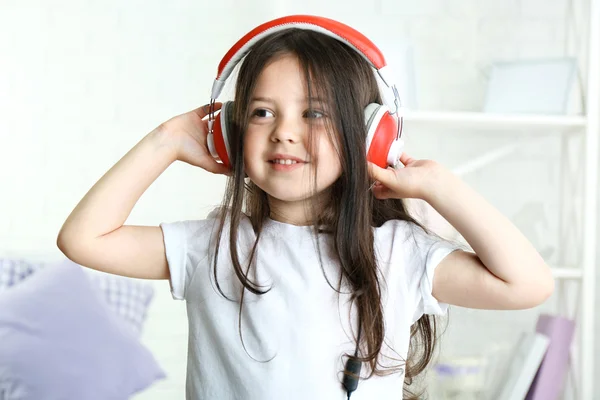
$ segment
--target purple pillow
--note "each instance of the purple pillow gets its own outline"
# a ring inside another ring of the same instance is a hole
[[[125,399],[165,376],[150,352],[141,344],[133,332],[105,304],[98,289],[93,286],[81,267],[69,262],[42,268],[25,281],[9,290],[0,292],[0,393],[7,398],[17,398],[21,400],[57,400],[84,399],[88,400]]]
[[[146,319],[148,309],[154,294],[153,286],[147,281],[109,274],[85,268],[86,274],[92,279],[92,283],[101,289],[104,299],[112,310],[117,314],[140,336]],[[36,263],[22,259],[0,258],[0,290],[6,290],[20,283],[41,269],[50,267],[54,264]],[[67,259],[63,259],[60,263],[66,262],[78,265]]]

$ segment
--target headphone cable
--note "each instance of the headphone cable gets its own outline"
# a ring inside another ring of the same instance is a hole
[[[362,362],[356,358],[358,358],[358,354],[360,342],[362,327],[360,316],[359,318],[358,331],[356,349],[355,347],[354,357],[349,357],[346,364],[346,369],[344,373],[343,385],[347,392],[347,400],[350,400],[351,395],[356,389],[358,385]]]

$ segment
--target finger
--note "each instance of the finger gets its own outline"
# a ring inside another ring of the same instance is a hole
[[[400,157],[399,160],[402,164],[406,166],[406,165],[411,163],[415,160],[407,154],[408,153],[403,152]]]
[[[191,111],[197,114],[200,118],[204,118],[205,117],[209,114],[210,110],[210,104],[206,104],[193,110]],[[212,111],[216,111],[221,108],[222,104],[221,102],[215,102],[214,105],[214,110]]]
[[[217,174],[231,175],[231,170],[223,164],[213,160],[212,162],[205,166],[204,167],[207,171],[212,173]]]
[[[380,167],[370,162],[368,164],[368,171],[371,178],[382,183],[385,186],[390,186],[395,180],[395,174],[393,169],[385,169]]]
[[[372,189],[373,194],[376,198],[381,200],[386,199],[392,197],[392,191],[384,185],[380,184],[381,185],[375,185]]]
[[[380,173],[381,168],[375,164],[370,162],[368,162],[368,173],[370,177],[377,181],[381,175],[381,171]]]

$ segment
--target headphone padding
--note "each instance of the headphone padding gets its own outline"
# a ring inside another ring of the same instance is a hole
[[[374,118],[381,105],[376,103],[371,103],[365,107],[364,113],[365,123],[365,124],[367,128],[367,133],[369,130],[369,128],[372,124]]]
[[[222,106],[218,115],[215,117],[215,121],[213,126],[214,144],[219,157],[221,161],[226,167],[231,168],[231,152],[229,146],[229,137],[231,130],[231,117],[233,105],[233,101],[226,101]]]

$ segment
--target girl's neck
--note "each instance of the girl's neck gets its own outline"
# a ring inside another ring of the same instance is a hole
[[[272,220],[288,224],[302,226],[311,225],[311,217],[307,216],[303,205],[300,205],[300,207],[277,207],[275,204],[271,203],[270,208],[270,214],[269,216]]]
[[[314,211],[319,212],[320,207],[316,206],[323,203],[317,200],[315,203],[314,199],[306,199],[292,202],[284,201],[268,196],[269,200],[270,215],[269,216],[272,220],[288,224],[303,226],[308,226],[313,224]]]

